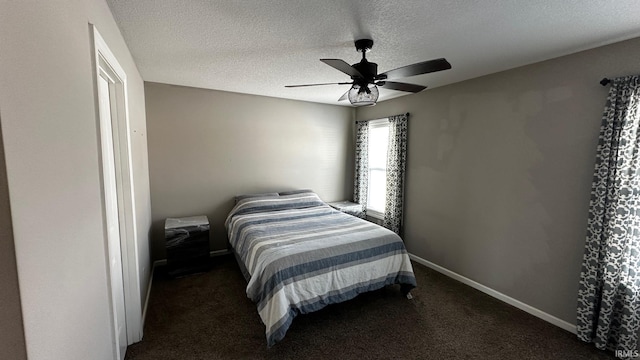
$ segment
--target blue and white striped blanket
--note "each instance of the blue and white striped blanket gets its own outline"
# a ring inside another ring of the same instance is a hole
[[[268,347],[283,339],[296,314],[316,311],[330,304],[349,300],[361,293],[375,290],[391,284],[403,284],[410,289],[417,285],[411,264],[402,240],[393,232],[377,225],[333,209],[320,200],[314,192],[294,195],[241,199],[230,213],[225,223],[231,244],[250,276],[246,292],[248,297],[257,304],[259,314],[266,328]]]

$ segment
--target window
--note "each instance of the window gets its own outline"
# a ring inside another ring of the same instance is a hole
[[[368,163],[368,189],[367,214],[376,218],[382,219],[385,211],[386,189],[386,178],[387,154],[389,135],[389,123],[388,119],[369,121]]]

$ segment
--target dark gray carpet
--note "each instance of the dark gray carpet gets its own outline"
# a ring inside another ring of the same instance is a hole
[[[170,280],[157,268],[147,315],[143,342],[129,346],[126,358],[130,360],[157,359],[359,359],[368,358],[399,359],[614,359],[612,355],[580,341],[572,334],[414,262],[418,288],[412,291],[414,299],[409,301],[401,295],[398,287],[394,286],[358,296],[355,300],[329,306],[319,312],[297,316],[283,341],[267,350],[263,326],[253,303],[245,296],[246,283],[232,256],[212,258],[213,266],[210,272]]]

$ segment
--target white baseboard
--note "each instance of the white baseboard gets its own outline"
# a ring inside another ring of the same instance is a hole
[[[167,259],[160,259],[162,260],[157,260],[153,262],[150,278],[148,286],[147,293],[143,310],[142,317],[142,330],[144,327],[149,300],[151,292],[152,283],[154,275],[155,270],[157,266],[162,266],[167,264]],[[227,250],[217,250],[213,251],[210,251],[210,257],[220,256],[224,255],[231,254],[231,251]]]
[[[409,253],[409,257],[416,262],[441,273],[451,278],[487,294],[497,299],[524,311],[563,329],[576,334],[576,326],[556,317],[515,299],[508,296],[488,287],[445,268],[415,255]]]

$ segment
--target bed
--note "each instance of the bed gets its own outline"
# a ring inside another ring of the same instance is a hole
[[[346,301],[362,293],[379,289],[388,285],[400,284],[402,292],[410,298],[409,291],[417,285],[411,264],[402,240],[393,232],[380,226],[333,209],[312,192],[305,191],[298,193],[265,194],[261,196],[242,196],[227,217],[225,224],[233,252],[248,283],[246,290],[247,296],[257,304],[258,313],[266,327],[267,346],[271,346],[283,339],[292,321],[298,314],[316,311],[330,304]]]

